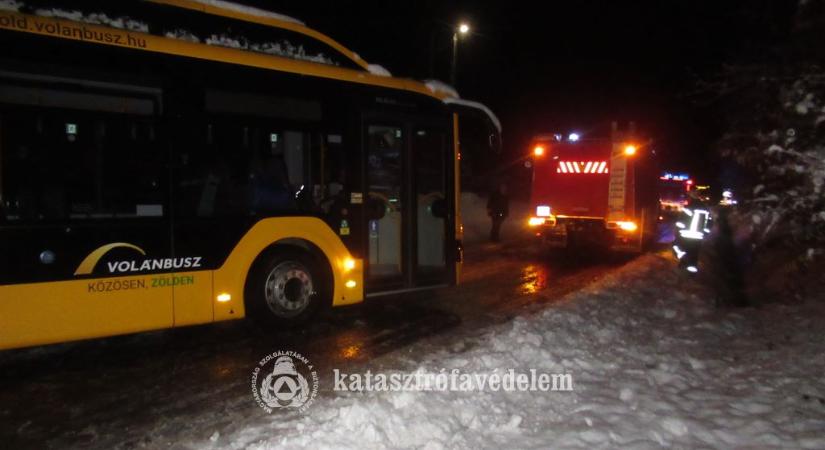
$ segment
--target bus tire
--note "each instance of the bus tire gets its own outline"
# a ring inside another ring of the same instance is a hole
[[[277,247],[262,256],[250,272],[246,288],[246,307],[252,319],[262,325],[283,327],[305,324],[327,305],[331,303],[331,287],[321,265],[313,255],[299,249]]]

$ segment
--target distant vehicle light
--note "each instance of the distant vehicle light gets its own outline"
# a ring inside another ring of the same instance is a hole
[[[580,136],[579,134],[574,132],[575,133],[570,133],[568,136],[568,140],[572,142],[576,142],[580,140]]]
[[[635,231],[639,228],[638,227],[634,222],[630,221],[621,221],[616,223],[621,230],[631,232]]]
[[[689,266],[686,268],[688,272],[694,273],[698,273],[698,268],[695,266]]]
[[[662,180],[684,181],[688,180],[689,176],[685,174],[677,174],[665,173],[659,178]]]
[[[534,147],[533,152],[534,156],[535,156],[539,157],[544,155],[545,151],[545,149],[542,145],[538,145]]]
[[[628,156],[631,156],[636,154],[637,150],[636,146],[632,145],[627,145],[624,149],[624,154]]]
[[[551,214],[551,210],[550,206],[544,205],[540,205],[542,206],[537,206],[536,213],[537,217],[549,217]]]
[[[543,225],[545,223],[545,219],[540,217],[531,217],[528,222],[529,226],[534,227]]]

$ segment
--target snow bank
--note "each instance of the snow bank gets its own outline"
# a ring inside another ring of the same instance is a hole
[[[289,16],[257,8],[223,0],[194,0],[195,2],[224,9],[242,13],[257,17],[270,18],[301,25],[305,25],[305,23],[299,20]]]
[[[277,416],[222,438],[218,445],[239,448],[501,448],[699,448],[825,448],[825,384],[822,379],[825,357],[821,351],[823,305],[791,307],[779,305],[743,314],[717,311],[700,288],[687,285],[671,260],[647,254],[606,279],[540,312],[475,335],[464,335],[438,352],[409,350],[408,355],[430,355],[417,358],[414,363],[425,370],[452,369],[486,374],[511,368],[573,374],[574,392],[392,393],[341,394],[316,402],[307,416]]]

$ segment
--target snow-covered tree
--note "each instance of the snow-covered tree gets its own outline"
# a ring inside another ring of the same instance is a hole
[[[759,300],[785,300],[803,295],[819,281],[825,246],[825,68],[822,64],[825,47],[820,35],[825,28],[825,0],[801,0],[793,7],[787,37],[778,45],[767,49],[762,57],[727,65],[718,76],[700,81],[697,98],[714,106],[724,124],[725,132],[716,146],[730,170],[738,173],[741,202],[732,218],[735,239],[741,250],[749,255],[746,276],[750,297]]]

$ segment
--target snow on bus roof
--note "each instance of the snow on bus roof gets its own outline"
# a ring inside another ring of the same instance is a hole
[[[307,25],[304,22],[289,16],[262,9],[233,2],[222,0],[192,0],[194,2],[215,7],[242,13],[258,17],[270,18],[297,24],[304,26]]]
[[[368,70],[370,74],[378,76],[388,77],[392,77],[391,72],[382,66],[378,64],[368,64]]]
[[[20,7],[24,6],[23,2],[19,2],[14,0],[0,0],[0,10],[5,10],[10,11],[19,12]]]
[[[453,104],[479,110],[485,113],[501,134],[502,131],[502,126],[500,121],[496,115],[485,105],[481,103],[473,101],[456,98],[448,97],[441,100],[446,104]]]
[[[428,79],[423,81],[428,90],[434,94],[440,94],[446,96],[441,100],[446,104],[453,104],[465,107],[479,110],[486,114],[501,134],[502,126],[498,117],[485,105],[481,103],[473,101],[461,99],[459,93],[453,86],[441,81],[433,79]]]
[[[448,84],[438,80],[432,79],[428,79],[423,81],[425,85],[432,93],[437,94],[443,94],[447,96],[457,98],[461,98],[457,91],[454,87]]]

